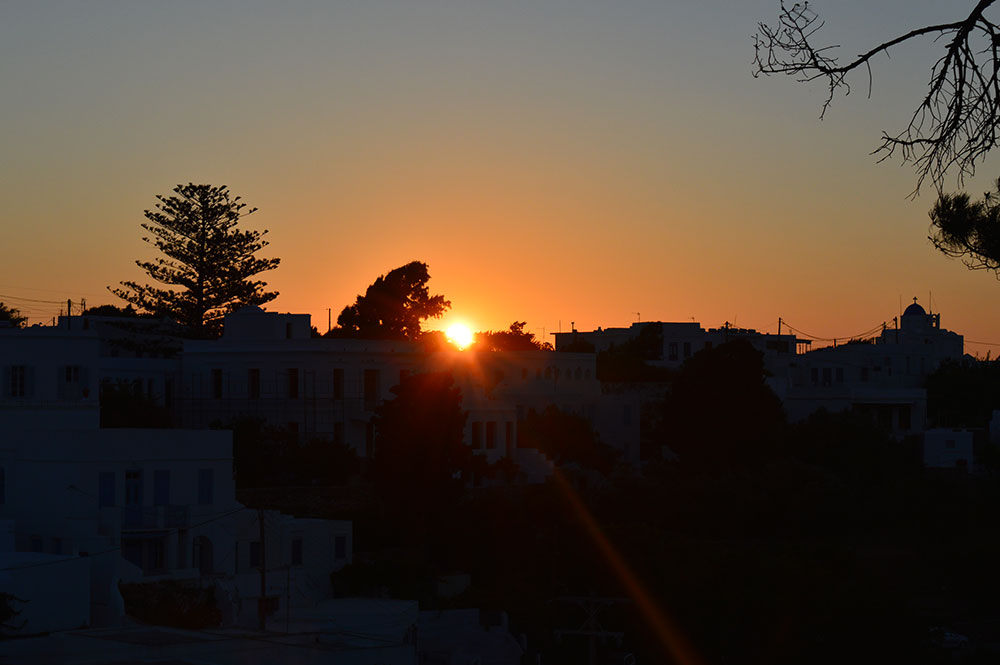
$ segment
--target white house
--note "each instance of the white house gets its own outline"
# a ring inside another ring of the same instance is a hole
[[[252,416],[298,433],[303,438],[319,438],[348,444],[363,458],[373,454],[375,410],[383,401],[394,398],[391,390],[407,374],[423,371],[451,371],[462,394],[462,406],[468,413],[465,442],[492,461],[505,457],[532,464],[534,457],[516,452],[517,422],[531,409],[541,411],[551,404],[588,418],[604,442],[622,450],[629,461],[638,461],[638,403],[626,397],[602,395],[593,354],[557,353],[546,351],[502,352],[448,351],[427,354],[419,343],[397,341],[312,338],[308,316],[265,312],[257,308],[246,308],[226,317],[224,334],[219,340],[186,341],[181,358],[181,420],[185,426],[195,428],[226,423],[240,416]]]
[[[969,471],[973,463],[974,455],[973,445],[974,431],[967,429],[942,428],[932,428],[923,433],[923,459],[925,467],[952,469],[963,471]]]
[[[769,382],[784,402],[790,419],[801,420],[819,408],[835,411],[850,409],[870,414],[882,426],[898,435],[922,432],[926,425],[926,379],[947,359],[961,359],[963,352],[963,336],[940,328],[940,314],[927,314],[920,305],[913,303],[903,312],[898,329],[885,329],[875,338],[811,351],[797,356],[786,374],[774,376]]]
[[[123,617],[118,581],[186,580],[193,585],[218,585],[221,596],[236,604],[261,596],[242,581],[253,562],[241,559],[241,536],[247,551],[261,542],[261,515],[265,524],[266,567],[285,571],[264,588],[271,609],[315,603],[329,591],[329,574],[351,561],[351,523],[295,519],[269,511],[249,510],[235,501],[231,432],[220,430],[139,429],[100,429],[96,379],[100,367],[99,338],[94,331],[35,327],[24,330],[0,329],[0,365],[4,376],[0,401],[0,520],[13,525],[13,537],[4,538],[0,583],[12,585],[42,557],[54,572],[46,579],[57,580],[68,570],[87,575],[88,624],[115,625]],[[76,615],[52,608],[47,617],[65,616],[69,625],[45,625],[44,630],[79,627]],[[39,585],[31,598],[34,610],[47,604],[45,585]],[[293,573],[301,588],[286,588]],[[243,615],[238,610],[229,615],[234,622]]]
[[[181,362],[181,420],[186,427],[206,427],[214,423],[225,424],[242,415],[263,418],[267,423],[299,433],[302,438],[321,438],[349,445],[361,456],[370,456],[374,440],[373,412],[383,400],[391,398],[390,390],[407,373],[416,371],[423,365],[420,346],[406,342],[311,338],[308,315],[267,313],[257,308],[246,308],[226,317],[224,333],[220,340],[186,341]]]

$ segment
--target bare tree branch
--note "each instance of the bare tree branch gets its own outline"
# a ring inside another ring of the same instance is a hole
[[[942,192],[947,171],[955,171],[959,185],[975,172],[976,165],[997,145],[1000,116],[1000,35],[997,24],[985,17],[985,11],[998,0],[978,0],[968,16],[959,21],[918,28],[884,42],[841,65],[833,53],[839,46],[816,46],[815,35],[825,24],[805,1],[788,7],[782,2],[777,26],[760,23],[755,38],[754,76],[780,74],[792,76],[801,81],[826,80],[829,92],[822,106],[821,119],[838,92],[851,93],[848,75],[863,67],[867,73],[870,97],[872,80],[871,59],[906,41],[932,35],[935,41],[944,41],[944,52],[932,67],[927,92],[903,130],[897,133],[883,132],[881,144],[872,152],[882,161],[898,155],[904,163],[912,163],[917,171],[916,195],[926,178],[930,178],[938,193]]]

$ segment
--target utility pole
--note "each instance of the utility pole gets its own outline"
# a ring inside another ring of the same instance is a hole
[[[259,533],[260,543],[260,597],[258,603],[258,608],[259,628],[261,632],[266,632],[266,543],[265,514],[263,508],[258,508]]]
[[[327,308],[328,312],[328,334],[332,329],[332,310],[331,308]]]

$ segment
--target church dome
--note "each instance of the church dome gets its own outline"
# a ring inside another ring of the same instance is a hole
[[[922,306],[921,306],[915,302],[910,305],[904,310],[903,315],[904,317],[917,315],[922,316],[926,316],[926,313]]]

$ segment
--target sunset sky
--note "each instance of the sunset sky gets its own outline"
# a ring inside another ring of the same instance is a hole
[[[60,306],[25,299],[123,304],[104,287],[145,276],[133,263],[156,255],[142,240],[142,211],[181,182],[224,184],[258,209],[247,225],[270,231],[265,256],[281,257],[281,267],[263,277],[282,294],[270,310],[311,313],[319,330],[380,274],[415,259],[429,263],[432,290],[452,300],[452,311],[432,328],[463,318],[475,329],[500,329],[520,319],[535,333],[629,325],[638,318],[776,330],[778,317],[813,335],[844,338],[888,321],[916,296],[942,314],[942,325],[973,341],[1000,342],[1000,281],[939,255],[927,240],[932,188],[910,201],[914,170],[870,157],[882,130],[899,131],[923,94],[937,50],[927,42],[875,60],[872,97],[860,76],[851,97],[837,99],[821,122],[822,86],[751,77],[755,23],[776,21],[779,1],[577,0],[287,2],[89,2],[7,2],[0,4],[0,137],[0,217],[3,227],[0,299],[29,313],[32,323],[51,319]],[[954,18],[969,2],[817,0],[829,42],[842,44],[844,57],[911,28]],[[1000,173],[1000,151],[965,186],[979,196]],[[966,344],[967,352],[996,355],[1000,347]]]

